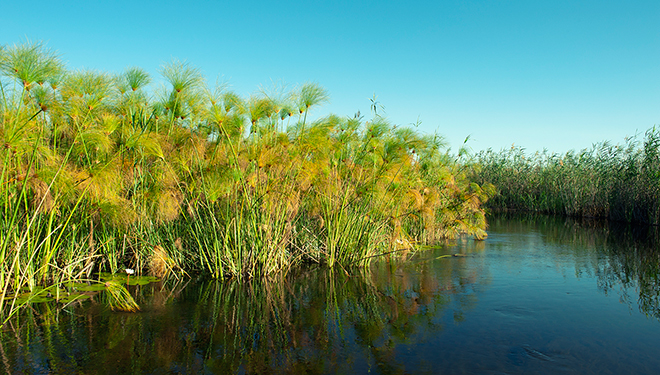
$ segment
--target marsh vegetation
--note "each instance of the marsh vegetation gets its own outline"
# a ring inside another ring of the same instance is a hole
[[[482,204],[493,190],[489,184],[480,186],[468,177],[468,168],[447,152],[441,137],[420,134],[412,128],[394,126],[378,114],[375,101],[371,118],[307,115],[328,100],[328,92],[313,82],[288,90],[261,91],[245,98],[221,86],[209,87],[200,71],[187,63],[174,60],[160,68],[164,84],[151,88],[152,77],[138,67],[116,74],[86,70],[67,70],[57,53],[40,43],[29,42],[0,47],[0,288],[2,312],[19,293],[74,280],[94,280],[99,271],[116,273],[128,266],[139,273],[159,276],[201,273],[215,278],[264,279],[310,262],[345,271],[364,266],[380,255],[392,256],[463,234],[483,239],[486,225]]]
[[[499,193],[489,201],[489,207],[495,210],[521,210],[580,217],[596,217],[625,222],[656,225],[660,224],[660,129],[653,127],[643,134],[627,138],[623,144],[613,144],[609,142],[602,142],[582,151],[570,151],[564,154],[551,153],[547,151],[531,153],[519,147],[499,151],[487,150],[476,155],[475,162],[480,168],[473,169],[477,182],[495,184]]]

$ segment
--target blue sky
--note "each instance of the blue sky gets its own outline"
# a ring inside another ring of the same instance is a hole
[[[473,150],[508,148],[514,143],[531,151],[545,148],[557,152],[586,148],[599,141],[623,142],[625,136],[643,132],[660,122],[660,1],[444,1],[398,2],[378,1],[287,2],[157,1],[24,1],[3,1],[0,14],[0,44],[17,44],[27,39],[40,40],[61,54],[68,68],[118,72],[135,65],[149,71],[158,83],[160,66],[176,57],[201,69],[209,82],[222,81],[244,97],[261,89],[284,85],[291,87],[313,81],[328,89],[332,101],[315,111],[316,115],[369,113],[370,98],[375,94],[394,124],[405,125],[421,121],[419,131],[444,135],[455,150],[469,134]]]

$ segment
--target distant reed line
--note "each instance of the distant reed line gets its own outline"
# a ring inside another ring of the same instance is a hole
[[[478,153],[474,160],[480,167],[474,171],[474,178],[480,183],[492,183],[498,188],[498,194],[488,202],[490,208],[496,210],[524,210],[580,217],[598,217],[618,221],[656,225],[660,224],[660,130],[654,127],[639,135],[626,138],[623,144],[614,145],[607,141],[596,144],[590,149],[579,151],[570,151],[565,154],[544,152],[528,153],[523,148],[515,147],[497,152],[489,150]]]

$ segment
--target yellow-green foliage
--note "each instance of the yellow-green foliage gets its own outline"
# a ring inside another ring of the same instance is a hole
[[[17,258],[16,267],[23,269],[34,260],[49,270],[33,270],[45,283],[59,278],[57,271],[67,268],[67,275],[86,274],[105,266],[114,272],[120,264],[164,274],[163,267],[154,266],[153,249],[167,255],[167,270],[183,269],[207,271],[215,276],[264,277],[304,262],[326,263],[329,267],[367,264],[375,256],[465,234],[484,238],[486,225],[481,206],[491,192],[470,179],[452,157],[445,152],[440,138],[421,135],[412,129],[394,126],[375,112],[372,119],[331,116],[312,120],[307,113],[327,100],[327,91],[312,82],[285,94],[255,94],[246,99],[220,88],[208,88],[199,70],[177,60],[164,66],[161,72],[167,84],[153,94],[146,90],[152,77],[137,67],[116,75],[92,71],[66,71],[58,56],[41,44],[27,43],[1,49],[2,103],[0,107],[0,204],[4,214],[1,256]],[[11,263],[3,262],[4,286],[11,279],[17,288],[32,276],[11,270]],[[21,243],[20,234],[27,230],[31,237]],[[31,253],[19,253],[27,240]]]

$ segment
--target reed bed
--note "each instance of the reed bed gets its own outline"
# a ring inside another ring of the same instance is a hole
[[[440,137],[422,135],[410,128],[394,126],[374,111],[372,118],[328,116],[310,120],[307,113],[327,101],[328,93],[315,82],[287,91],[260,92],[245,98],[221,87],[209,87],[200,71],[185,62],[171,61],[160,69],[166,85],[151,89],[151,77],[140,68],[129,68],[118,74],[66,69],[57,54],[39,42],[0,47],[0,229],[0,289],[4,298],[39,285],[49,285],[67,280],[93,278],[97,271],[119,272],[126,267],[160,276],[196,272],[219,278],[266,278],[306,263],[320,263],[332,268],[364,267],[377,256],[411,250],[418,244],[430,244],[462,234],[484,237],[486,225],[481,205],[488,197],[490,186],[477,186],[447,152]]]
[[[545,151],[532,154],[519,147],[515,147],[497,152],[489,150],[477,154],[473,162],[480,167],[473,170],[475,180],[480,183],[491,183],[498,187],[498,194],[487,203],[492,210],[521,210],[580,217],[597,217],[626,222],[656,225],[660,224],[660,129],[653,127],[643,134],[627,138],[623,144],[614,145],[609,142],[602,142],[582,151],[570,151],[562,155]]]

